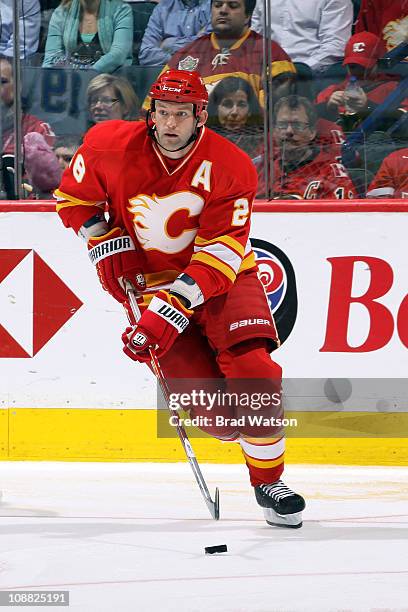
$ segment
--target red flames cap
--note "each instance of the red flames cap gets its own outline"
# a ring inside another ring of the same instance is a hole
[[[382,40],[371,32],[361,32],[352,36],[347,43],[345,49],[345,58],[342,65],[357,64],[367,68],[371,68],[376,64],[378,59],[384,55],[385,49]]]

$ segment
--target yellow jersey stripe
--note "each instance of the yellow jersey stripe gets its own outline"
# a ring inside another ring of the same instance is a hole
[[[257,267],[256,266],[256,261],[255,256],[253,252],[252,252],[244,258],[240,267],[238,271],[238,274],[246,270]]]
[[[221,243],[213,243],[215,244],[208,245],[204,247],[195,247],[195,253],[206,253],[214,257],[222,262],[226,264],[237,274],[238,271],[242,262],[242,257],[236,253],[236,251],[228,247]]]
[[[228,246],[234,250],[242,257],[244,256],[245,248],[236,240],[230,236],[226,235],[209,240],[206,240],[196,235],[195,241],[195,245],[201,247],[219,242],[220,242]]]
[[[226,264],[211,255],[203,252],[200,252],[193,255],[190,262],[200,262],[205,264],[211,267],[216,269],[224,274],[231,282],[235,282],[236,276],[235,272]]]
[[[101,206],[105,204],[105,202],[97,201],[84,201],[64,193],[57,189],[54,192],[55,198],[64,200],[65,201],[57,203],[56,207],[57,211],[62,208],[69,206],[81,205],[88,206]]]

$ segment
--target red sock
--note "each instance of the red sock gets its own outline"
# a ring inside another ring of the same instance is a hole
[[[281,477],[284,469],[284,459],[285,439],[281,436],[280,438],[270,439],[265,438],[261,439],[250,439],[242,438],[239,440],[241,447],[249,472],[251,485],[256,486],[263,484],[269,484],[276,481]]]

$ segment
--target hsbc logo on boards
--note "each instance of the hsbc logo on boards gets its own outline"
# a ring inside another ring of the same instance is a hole
[[[353,53],[364,53],[366,46],[364,42],[357,42],[353,44]]]
[[[0,249],[0,358],[29,358],[35,356],[83,304],[36,252],[30,249]]]

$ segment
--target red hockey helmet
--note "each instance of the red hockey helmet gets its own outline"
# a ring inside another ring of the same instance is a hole
[[[198,72],[171,69],[162,73],[152,85],[149,92],[152,102],[151,110],[154,111],[154,100],[159,100],[177,102],[190,102],[196,106],[196,116],[208,105],[208,94],[203,81]]]

